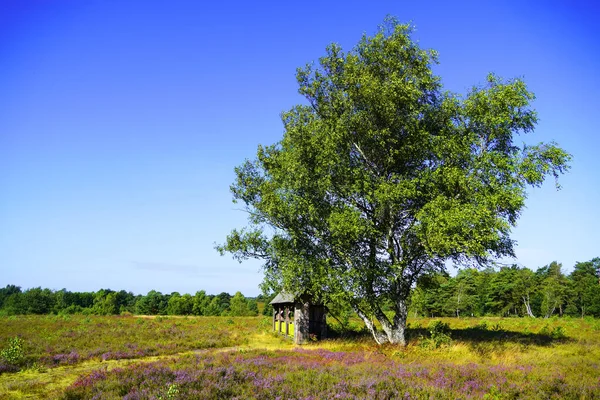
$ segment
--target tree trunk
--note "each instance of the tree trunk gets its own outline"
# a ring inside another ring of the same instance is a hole
[[[535,318],[535,316],[532,312],[529,299],[529,295],[521,297],[523,299],[526,309],[527,315],[530,317]]]
[[[405,332],[405,324],[402,325],[394,326],[388,336],[388,339],[390,343],[399,345],[404,346],[406,345]]]
[[[407,303],[405,298],[401,299],[396,299],[396,313],[394,317],[392,331],[390,337],[390,343],[399,344],[405,347],[406,343],[405,332],[408,313]]]
[[[375,340],[377,344],[381,345],[387,342],[387,336],[382,332],[378,331],[373,322],[370,318],[357,307],[353,306],[354,309],[357,314],[363,321],[368,329],[371,333]]]
[[[374,310],[375,317],[381,325],[383,332],[379,331],[371,319],[357,306],[352,306],[357,314],[363,321],[368,329],[371,333],[378,344],[390,343],[393,344],[406,345],[405,332],[408,309],[407,311],[406,300],[397,300],[396,305],[396,314],[392,324],[381,310]]]

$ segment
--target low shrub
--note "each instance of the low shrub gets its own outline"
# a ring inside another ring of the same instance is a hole
[[[428,329],[430,334],[430,338],[427,343],[428,347],[439,348],[443,346],[449,346],[452,342],[449,325],[441,321],[437,320],[430,323]]]
[[[15,367],[19,367],[23,364],[25,357],[23,346],[24,346],[24,341],[20,337],[16,336],[9,339],[7,347],[0,351],[0,358],[6,365]]]

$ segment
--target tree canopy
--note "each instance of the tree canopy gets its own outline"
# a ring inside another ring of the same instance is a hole
[[[484,265],[499,257],[514,255],[510,232],[525,204],[527,185],[540,186],[548,175],[556,177],[567,170],[570,155],[554,144],[517,145],[515,136],[533,131],[538,118],[530,103],[535,98],[520,78],[506,81],[490,73],[485,84],[461,96],[443,90],[441,79],[432,72],[438,53],[421,49],[411,36],[412,28],[389,17],[374,36],[364,35],[354,49],[345,53],[338,44],[331,44],[317,66],[310,64],[297,70],[298,91],[308,101],[281,114],[285,132],[279,143],[258,147],[257,157],[236,168],[236,180],[231,187],[234,201],[243,203],[250,218],[247,228],[232,231],[218,251],[231,253],[239,259],[263,258],[266,282],[291,290],[301,290],[325,301],[347,301],[364,321],[377,342],[405,343],[406,303],[412,286],[422,274],[444,270],[447,261],[460,265]],[[389,318],[382,310],[383,304],[392,304],[393,318]],[[383,333],[373,325],[373,317],[379,321]]]

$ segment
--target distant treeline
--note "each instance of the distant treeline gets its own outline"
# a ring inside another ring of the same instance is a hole
[[[481,270],[473,269],[460,270],[454,278],[445,274],[436,274],[423,277],[411,294],[411,311],[413,315],[434,316],[524,316],[549,317],[554,315],[585,316],[600,317],[600,258],[595,258],[587,262],[577,262],[569,276],[564,274],[560,263],[554,262],[535,271],[517,266]]]
[[[54,291],[49,289],[33,288],[22,291],[20,287],[13,285],[8,285],[0,290],[0,315],[41,314],[80,314],[112,315],[126,313],[148,315],[193,315],[216,316],[253,316],[258,315],[257,300],[261,301],[262,297],[254,298],[247,298],[237,291],[232,297],[229,293],[223,292],[217,295],[207,295],[204,290],[198,291],[195,295],[185,294],[181,295],[177,292],[166,294],[153,290],[144,295],[135,295],[124,290],[118,291],[107,289],[102,289],[96,292],[72,292],[65,289]]]
[[[513,266],[496,269],[462,269],[454,277],[441,273],[423,276],[412,291],[410,299],[410,315],[435,317],[448,316],[524,316],[549,317],[554,315],[585,316],[600,317],[600,257],[586,262],[577,262],[571,274],[565,275],[562,270],[562,264],[554,262],[535,271],[523,267]],[[65,289],[54,291],[48,289],[34,288],[23,291],[18,286],[10,285],[0,289],[0,315],[33,314],[85,314],[108,315],[125,313],[151,315],[245,316],[254,316],[259,314],[258,302],[264,303],[263,315],[271,315],[272,309],[268,304],[276,293],[249,298],[238,292],[233,296],[225,292],[215,295],[208,295],[203,289],[194,295],[177,293],[163,294],[154,290],[145,295],[135,295],[131,292],[102,289],[96,292],[70,292]],[[347,320],[353,313],[347,304],[328,304],[331,315],[337,319]]]

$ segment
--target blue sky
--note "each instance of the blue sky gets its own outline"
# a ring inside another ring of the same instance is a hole
[[[441,63],[435,69],[448,89],[462,94],[493,72],[505,78],[522,77],[538,97],[534,104],[541,119],[535,133],[521,139],[529,143],[555,140],[575,157],[569,174],[561,178],[562,191],[555,191],[552,181],[530,192],[526,208],[512,237],[518,241],[518,263],[534,269],[557,259],[568,273],[576,262],[600,256],[600,131],[600,75],[600,7],[592,2],[565,1],[425,2],[344,2],[54,1],[0,1],[0,266],[0,284],[86,291],[108,288],[144,294],[150,290],[190,293],[203,289],[210,293],[242,291],[245,295],[256,295],[262,278],[259,262],[239,263],[214,251],[214,242],[222,242],[230,229],[245,225],[245,215],[231,201],[229,186],[234,179],[233,168],[256,153],[257,144],[274,144],[283,134],[279,113],[304,100],[297,93],[295,69],[323,55],[326,45],[335,41],[348,51],[364,32],[372,34],[388,13],[417,26],[414,37],[422,47],[439,50]]]

